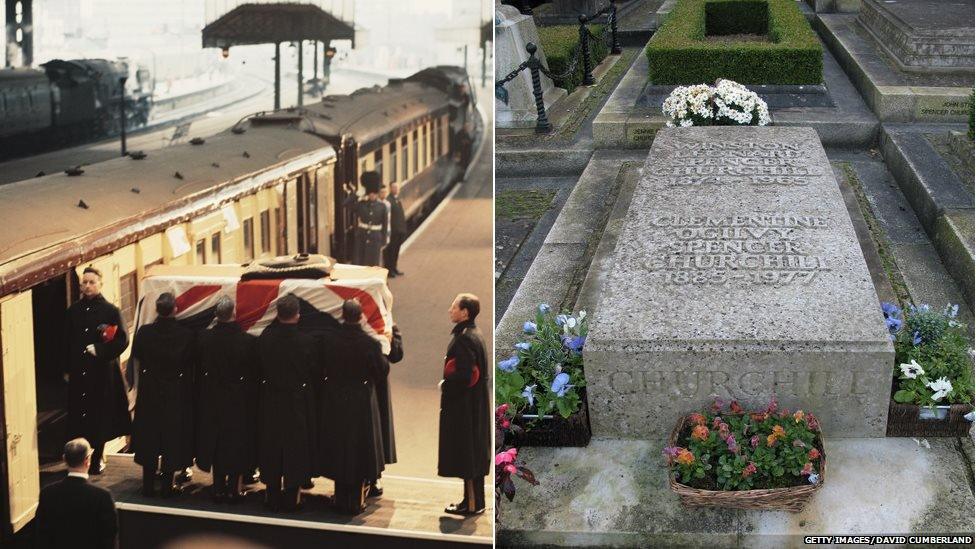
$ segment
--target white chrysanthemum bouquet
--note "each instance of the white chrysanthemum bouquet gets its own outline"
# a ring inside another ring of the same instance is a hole
[[[705,84],[676,87],[662,105],[662,112],[668,118],[667,127],[707,126],[714,125],[752,125],[763,126],[768,125],[771,121],[767,105],[759,96],[742,85],[730,80],[719,79],[714,87]]]

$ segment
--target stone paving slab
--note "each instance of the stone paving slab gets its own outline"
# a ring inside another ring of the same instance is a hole
[[[664,441],[595,439],[586,448],[522,448],[519,455],[540,481],[539,487],[520,484],[514,502],[503,502],[496,534],[498,547],[568,546],[608,546],[767,547],[774,548],[803,547],[803,536],[831,534],[861,535],[892,534],[970,534],[974,533],[972,477],[959,439],[951,438],[921,440],[909,438],[867,439],[835,439],[828,436],[825,445],[828,464],[824,486],[801,513],[684,508],[669,488],[661,454]]]

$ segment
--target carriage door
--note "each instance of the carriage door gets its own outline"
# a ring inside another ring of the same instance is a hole
[[[284,188],[285,215],[284,224],[286,228],[286,255],[291,255],[305,252],[304,241],[304,236],[299,229],[301,226],[299,203],[300,203],[298,195],[301,177],[297,179],[293,179],[286,181]]]
[[[319,253],[317,206],[318,199],[317,186],[317,177],[315,171],[304,172],[299,180],[299,192],[300,216],[302,228],[301,232],[304,240],[304,250],[308,253]]]
[[[6,463],[6,485],[8,518],[13,532],[17,532],[34,517],[38,503],[40,484],[38,465],[39,461],[36,422],[36,400],[33,343],[32,300],[30,290],[0,300],[0,369],[2,373],[2,397],[4,456]]]

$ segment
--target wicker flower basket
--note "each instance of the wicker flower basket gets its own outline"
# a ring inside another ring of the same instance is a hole
[[[672,491],[678,495],[682,504],[687,507],[718,507],[742,509],[773,510],[795,512],[800,512],[810,499],[823,485],[826,477],[827,455],[823,445],[822,429],[816,444],[821,453],[820,464],[820,481],[815,485],[808,484],[785,488],[742,490],[710,490],[694,488],[680,483],[675,472],[669,473],[669,484]],[[688,414],[681,417],[669,437],[667,446],[677,446],[680,435],[686,429]]]
[[[944,419],[923,419],[919,417],[920,406],[913,404],[902,404],[890,401],[886,436],[891,437],[963,437],[967,435],[972,424],[964,416],[973,410],[973,406],[965,404],[954,404],[950,406],[948,413]]]
[[[518,414],[513,420],[515,424],[526,430],[521,445],[527,446],[550,447],[586,447],[591,439],[591,433],[585,387],[581,391],[581,405],[579,410],[568,418],[564,418],[557,414],[551,417],[547,416],[541,419],[527,418]],[[525,427],[531,423],[531,428]]]

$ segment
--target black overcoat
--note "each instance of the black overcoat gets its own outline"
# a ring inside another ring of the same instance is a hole
[[[196,441],[196,466],[205,471],[210,471],[211,467],[230,473],[241,473],[252,470],[255,465],[254,427],[257,416],[257,375],[256,338],[247,334],[234,322],[218,322],[212,329],[202,331],[199,336],[200,365],[196,376],[198,389],[196,413],[197,418]]]
[[[391,235],[396,235],[405,236],[408,231],[404,208],[399,198],[391,194],[386,199],[390,208],[390,231]]]
[[[299,331],[296,324],[283,324],[275,320],[258,337],[259,375],[261,379],[259,403],[257,459],[263,476],[284,476],[286,488],[296,487],[315,474],[316,426],[316,411],[314,389],[316,377],[313,373],[318,364],[317,341],[313,336]]]
[[[128,346],[127,330],[118,308],[99,295],[93,298],[84,298],[71,305],[67,312],[66,334],[65,338],[67,355],[65,364],[69,375],[67,433],[69,438],[84,437],[94,446],[123,435],[130,434],[131,421],[125,383],[120,369],[118,358]],[[99,330],[100,326],[116,326],[116,332],[111,341],[105,343]],[[96,352],[94,357],[84,350],[90,344],[94,344]]]
[[[321,474],[338,482],[354,484],[364,481],[374,482],[384,469],[384,451],[380,412],[375,390],[376,383],[388,375],[388,364],[382,354],[380,344],[362,330],[359,324],[344,324],[338,331],[324,339],[323,398],[321,407],[323,435],[319,453]]]
[[[384,451],[384,460],[386,464],[392,464],[397,462],[395,439],[392,398],[387,375],[376,381],[375,389],[379,408],[381,429]],[[389,364],[401,361],[403,357],[402,337],[397,327],[394,326],[390,354],[386,356],[380,355],[386,363],[383,369],[389,373]]]
[[[132,356],[137,362],[139,377],[132,441],[135,462],[144,466],[155,466],[158,455],[162,457],[161,470],[165,472],[180,470],[193,464],[193,414],[195,335],[192,330],[180,325],[175,318],[160,317],[150,324],[140,327],[134,339]]]
[[[115,549],[117,545],[118,521],[114,502],[108,490],[91,484],[85,478],[69,476],[58,482],[45,487],[40,491],[39,502],[34,520],[36,549],[86,548],[94,549]]]
[[[468,479],[480,478],[488,474],[491,458],[491,430],[492,426],[489,389],[491,384],[486,373],[488,369],[484,343],[480,332],[471,320],[456,324],[452,332],[453,337],[449,345],[445,359],[445,371],[441,391],[438,475]]]

